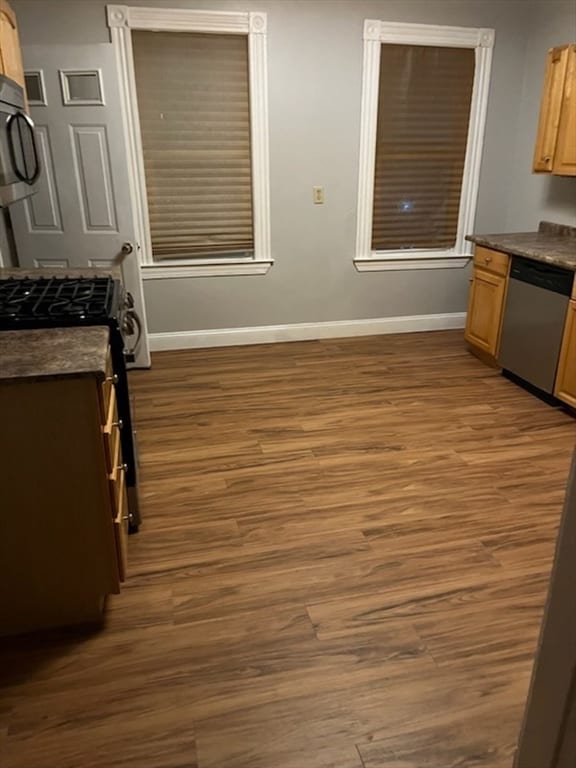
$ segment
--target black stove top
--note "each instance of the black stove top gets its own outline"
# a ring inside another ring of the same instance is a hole
[[[70,277],[54,277],[52,278],[16,278],[0,279],[0,329],[4,330],[21,328],[103,324],[108,323],[115,318],[120,308],[121,290],[119,282],[109,277],[74,278]]]

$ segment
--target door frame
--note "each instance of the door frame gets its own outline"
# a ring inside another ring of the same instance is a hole
[[[271,253],[267,65],[267,14],[259,12],[236,12],[107,5],[107,21],[116,55],[122,110],[122,118],[125,142],[128,149],[129,181],[141,246],[139,261],[143,279],[266,274],[273,264]],[[215,258],[154,262],[152,251],[142,143],[138,108],[131,31],[140,30],[244,35],[248,38],[249,56],[250,120],[251,127],[253,216],[255,253],[253,258]]]

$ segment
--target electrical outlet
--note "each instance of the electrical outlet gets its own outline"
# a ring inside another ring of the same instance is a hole
[[[324,204],[324,188],[320,186],[313,186],[313,200],[314,204]]]

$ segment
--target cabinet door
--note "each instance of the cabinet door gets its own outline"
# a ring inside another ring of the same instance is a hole
[[[7,0],[0,0],[0,69],[1,73],[15,81],[24,88],[25,88],[22,58],[19,40],[17,24],[15,15]]]
[[[567,59],[567,65],[557,142],[553,165],[553,174],[576,176],[576,45],[571,45],[568,50]]]
[[[533,163],[533,172],[552,172],[553,162],[556,149],[558,131],[561,111],[568,54],[568,46],[551,49],[548,54],[547,59],[545,81],[540,113]]]
[[[569,304],[564,333],[556,384],[555,393],[558,398],[576,408],[576,301],[572,300]]]
[[[470,344],[483,350],[496,358],[498,349],[506,283],[506,278],[475,268],[473,275],[470,294],[465,333],[465,338]]]

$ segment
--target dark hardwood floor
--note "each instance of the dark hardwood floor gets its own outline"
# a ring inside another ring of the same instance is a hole
[[[461,331],[154,354],[152,371],[132,374],[141,458],[143,527],[130,541],[130,573],[123,593],[111,599],[104,629],[60,632],[1,641],[0,758],[2,768],[511,768],[547,586],[575,432],[575,421],[504,379],[465,352]]]

